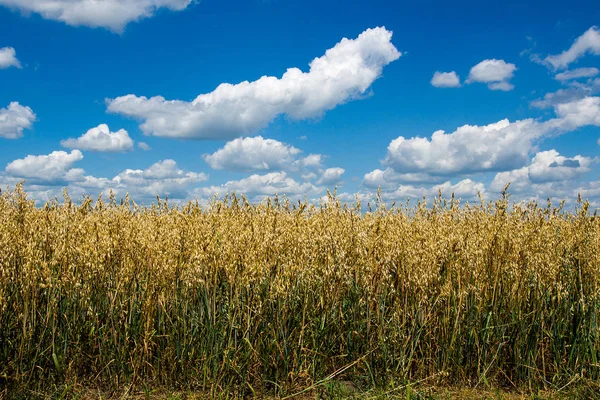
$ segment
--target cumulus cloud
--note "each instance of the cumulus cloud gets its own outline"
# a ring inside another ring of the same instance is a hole
[[[576,39],[570,48],[557,55],[550,55],[545,58],[544,61],[549,64],[555,69],[562,69],[567,67],[581,57],[587,54],[600,55],[600,29],[594,26],[587,30],[586,32]]]
[[[199,188],[193,192],[197,197],[206,198],[216,195],[221,196],[225,194],[233,192],[246,195],[249,199],[258,200],[276,194],[290,197],[305,196],[312,197],[321,193],[322,189],[309,182],[300,183],[295,180],[285,172],[273,172],[263,175],[255,174],[240,180],[235,180],[229,181],[222,185]]]
[[[221,148],[212,154],[204,154],[203,158],[210,167],[218,170],[239,171],[261,171],[284,170],[297,172],[300,171],[307,173],[306,169],[321,169],[323,156],[320,154],[310,154],[305,157],[301,157],[302,151],[295,147],[273,139],[264,139],[261,135],[256,137],[238,138],[228,142]]]
[[[550,150],[537,153],[532,159],[530,164],[521,168],[497,173],[490,185],[491,191],[500,192],[505,185],[510,182],[510,192],[519,195],[524,195],[528,197],[542,197],[567,196],[566,188],[575,187],[572,182],[591,170],[591,165],[598,160],[578,155],[571,158],[563,157],[555,150]]]
[[[24,129],[30,129],[33,123],[36,119],[36,116],[30,107],[20,105],[18,102],[11,102],[7,108],[0,108],[0,138],[15,139],[22,137]]]
[[[164,137],[226,140],[253,133],[265,127],[280,114],[297,120],[317,117],[341,104],[364,96],[373,82],[381,76],[383,67],[399,58],[401,54],[391,42],[392,32],[381,27],[366,30],[355,39],[343,39],[321,57],[312,60],[308,73],[296,68],[289,68],[281,78],[266,75],[255,81],[236,84],[223,83],[210,93],[200,95],[190,102],[179,100],[167,100],[160,96],[149,98],[132,94],[107,100],[107,111],[143,120],[140,126],[144,134]]]
[[[515,87],[508,81],[513,77],[514,73],[517,69],[515,64],[505,62],[504,60],[490,59],[486,59],[471,68],[468,78],[465,82],[469,83],[478,82],[483,83],[487,83],[490,90],[510,91]]]
[[[97,195],[101,193],[107,194],[110,189],[116,194],[122,196],[128,193],[137,201],[154,201],[157,195],[163,198],[167,196],[172,199],[185,200],[190,199],[190,189],[207,180],[208,174],[186,171],[178,167],[175,161],[169,159],[160,161],[145,169],[126,169],[112,178],[97,177],[86,174],[84,169],[73,166],[84,157],[80,150],[74,150],[69,153],[62,151],[56,151],[46,155],[30,155],[22,159],[15,160],[7,165],[3,174],[0,174],[0,181],[4,185],[13,185],[25,179],[25,189],[32,194],[38,202],[45,202],[60,194],[63,187],[67,188],[72,196],[78,196],[86,194]]]
[[[204,173],[187,172],[179,168],[174,160],[168,159],[156,163],[144,170],[134,169],[127,169],[116,176],[112,180],[112,186],[121,192],[127,192],[136,198],[151,198],[156,195],[182,199],[188,197],[188,190],[191,185],[208,180],[208,176]]]
[[[506,119],[485,126],[465,125],[450,133],[446,133],[440,130],[433,133],[431,139],[419,137],[409,138],[399,137],[390,143],[383,165],[391,168],[395,171],[401,173],[425,173],[431,175],[449,176],[455,174],[510,169],[522,165],[528,160],[528,156],[533,140],[545,132],[544,126],[531,119],[512,122]]]
[[[11,67],[21,68],[21,65],[19,61],[16,57],[16,52],[14,48],[10,47],[0,48],[0,69],[5,69]]]
[[[343,168],[336,167],[334,168],[328,168],[323,171],[320,178],[316,183],[318,185],[332,186],[341,183],[341,177],[345,171]]]
[[[257,137],[236,140],[220,149],[206,160],[214,167],[244,171],[253,169],[262,170],[277,168],[282,170],[261,175],[255,174],[240,180],[232,180],[223,184],[203,187],[198,185],[208,180],[208,175],[204,173],[186,171],[180,168],[173,159],[162,160],[145,169],[126,169],[111,178],[97,177],[87,174],[84,169],[76,167],[75,163],[83,159],[83,154],[78,148],[70,152],[56,151],[47,155],[31,155],[9,163],[0,175],[0,184],[14,185],[24,178],[27,190],[32,192],[37,200],[46,201],[60,194],[62,187],[67,187],[71,193],[75,195],[107,193],[112,190],[117,196],[124,196],[126,192],[137,201],[153,202],[157,195],[163,197],[167,196],[177,202],[198,198],[204,201],[216,194],[221,195],[234,191],[245,195],[252,200],[261,200],[276,193],[300,199],[306,196],[311,199],[320,196],[326,186],[341,185],[341,178],[345,171],[343,168],[322,168],[323,156],[319,154],[311,154],[305,157],[301,156],[301,151],[281,142]],[[298,181],[291,173],[300,177],[305,181]],[[264,160],[267,164],[261,164],[260,159]]]
[[[440,185],[436,185],[431,189],[437,193],[441,192],[443,195],[448,196],[454,194],[459,198],[474,198],[479,195],[485,195],[485,187],[484,183],[472,181],[471,179],[465,179],[460,181],[455,184],[452,184],[448,181]],[[432,196],[433,192],[429,195]]]
[[[410,173],[399,173],[388,167],[384,170],[376,169],[364,175],[362,183],[364,187],[372,189],[382,188],[383,189],[388,189],[396,187],[401,183],[416,184],[430,184],[443,182],[446,178],[445,176],[431,175],[427,173],[418,172]]]
[[[19,10],[25,13],[37,13],[46,19],[60,21],[73,26],[103,27],[116,32],[122,32],[128,23],[153,16],[159,9],[163,8],[179,12],[187,7],[193,0],[62,0],[0,0],[0,5]]]
[[[595,77],[600,71],[598,68],[590,67],[592,68],[579,68],[567,71],[562,72],[555,75],[555,79],[561,81],[565,81],[574,79]]]
[[[137,144],[140,149],[144,151],[149,151],[151,148],[147,143],[143,142],[138,142]]]
[[[531,164],[528,168],[529,178],[532,183],[543,183],[553,181],[561,181],[580,177],[582,174],[590,171],[590,166],[593,160],[591,158],[578,155],[572,158],[561,157],[555,149],[550,151],[538,152],[534,157]]]
[[[68,174],[74,163],[83,159],[82,151],[74,150],[69,153],[62,151],[55,151],[47,155],[29,155],[22,159],[18,159],[11,162],[6,166],[5,171],[10,177],[30,179],[34,181],[45,182],[51,183],[57,181],[63,182],[67,180]]]
[[[600,97],[588,97],[574,102],[557,105],[555,109],[556,118],[543,121],[528,119],[511,122],[506,119],[486,126],[465,125],[450,133],[439,131],[434,132],[431,138],[416,137],[410,138],[399,137],[391,141],[388,147],[386,157],[381,161],[386,170],[377,169],[365,175],[362,185],[369,188],[379,187],[390,189],[401,183],[419,182],[424,183],[439,182],[451,176],[488,172],[496,172],[517,170],[528,164],[530,155],[536,143],[546,137],[565,133],[587,125],[600,126]],[[557,158],[557,164],[551,172],[558,173],[569,167]],[[583,160],[576,159],[581,165],[585,167]]]
[[[127,130],[121,129],[115,132],[111,132],[109,128],[106,124],[101,124],[96,127],[91,129],[77,139],[71,138],[61,141],[61,146],[69,148],[77,148],[83,150],[102,152],[125,152],[133,149],[134,142],[129,136]]]
[[[452,88],[461,86],[459,77],[455,71],[448,72],[444,72],[436,71],[433,76],[430,82],[432,86],[440,88]]]
[[[375,189],[380,188],[384,190],[391,189],[396,186],[396,182],[390,174],[395,175],[395,173],[390,167],[385,170],[377,169],[365,174],[362,183],[366,188]]]
[[[551,130],[557,129],[564,132],[576,129],[583,126],[589,125],[600,126],[600,97],[587,97],[580,100],[559,104],[555,108],[555,113],[559,117],[548,121],[544,124]]]
[[[299,160],[295,161],[293,165],[293,169],[304,168],[313,168],[317,169],[321,168],[323,160],[323,156],[320,154],[309,154],[309,155]]]
[[[480,182],[476,182],[470,179],[464,179],[454,184],[449,181],[433,186],[428,186],[400,185],[396,186],[394,190],[390,190],[382,191],[381,199],[387,202],[398,201],[404,201],[407,199],[431,198],[438,195],[441,191],[443,196],[449,197],[454,193],[458,198],[469,199],[476,198],[478,194],[485,195],[485,185]]]
[[[202,157],[208,165],[214,169],[223,169],[235,171],[288,169],[296,159],[301,150],[276,140],[270,139],[265,139],[261,136],[256,137],[238,138],[226,143],[224,147],[211,154],[206,154]]]

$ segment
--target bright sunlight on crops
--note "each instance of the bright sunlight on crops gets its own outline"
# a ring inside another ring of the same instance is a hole
[[[439,383],[475,385],[485,381],[501,386],[562,387],[575,377],[599,379],[600,333],[600,220],[582,200],[574,210],[566,211],[561,205],[513,204],[505,194],[497,201],[463,205],[457,200],[438,197],[426,204],[372,205],[372,210],[342,204],[332,195],[321,206],[273,198],[256,206],[233,194],[203,207],[194,203],[172,208],[165,200],[145,209],[128,200],[57,200],[37,209],[20,188],[0,195],[0,386],[43,388],[63,382],[86,382],[92,385],[166,385],[242,395],[286,395],[307,388],[329,375],[367,387],[430,379]]]

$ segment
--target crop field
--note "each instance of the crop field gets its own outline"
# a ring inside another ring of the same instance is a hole
[[[0,195],[0,395],[28,397],[26,393],[41,393],[74,384],[106,389],[128,387],[135,391],[168,388],[194,391],[213,397],[227,392],[229,397],[282,397],[313,392],[339,381],[363,391],[377,388],[385,394],[419,381],[433,385],[558,391],[569,386],[600,379],[600,220],[585,200],[568,209],[561,204],[513,203],[505,192],[497,201],[468,203],[440,196],[426,201],[389,205],[342,204],[332,195],[320,205],[274,198],[255,205],[233,194],[204,206],[194,203],[173,207],[163,200],[144,208],[127,199],[61,199],[38,208],[19,187]]]

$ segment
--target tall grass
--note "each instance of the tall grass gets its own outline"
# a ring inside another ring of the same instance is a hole
[[[458,200],[437,198],[430,204],[403,205],[386,208],[381,204],[366,212],[355,206],[342,205],[332,196],[320,206],[274,198],[256,206],[233,194],[204,207],[194,204],[171,208],[165,200],[145,209],[130,201],[85,199],[77,205],[67,196],[37,209],[19,187],[0,196],[0,387],[42,389],[67,382],[106,387],[177,387],[214,393],[229,391],[239,395],[290,394],[330,378],[349,380],[362,388],[429,379],[445,384],[559,388],[581,378],[600,379],[600,329],[600,221],[583,201],[570,213],[559,205],[511,204],[506,196],[493,203],[459,204]]]

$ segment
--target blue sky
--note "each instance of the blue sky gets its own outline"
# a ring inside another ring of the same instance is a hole
[[[206,199],[232,190],[257,200],[275,192],[297,198],[317,199],[335,186],[343,199],[370,199],[380,186],[385,200],[392,201],[444,192],[472,200],[480,192],[493,199],[508,180],[515,199],[575,199],[578,193],[600,205],[600,97],[600,8],[592,0],[571,8],[557,2],[454,2],[328,1],[249,0],[245,1],[135,0],[0,0],[0,184],[3,188],[24,180],[26,189],[39,203],[60,194],[65,186],[74,195],[128,192],[141,203],[167,194],[172,200]]]

